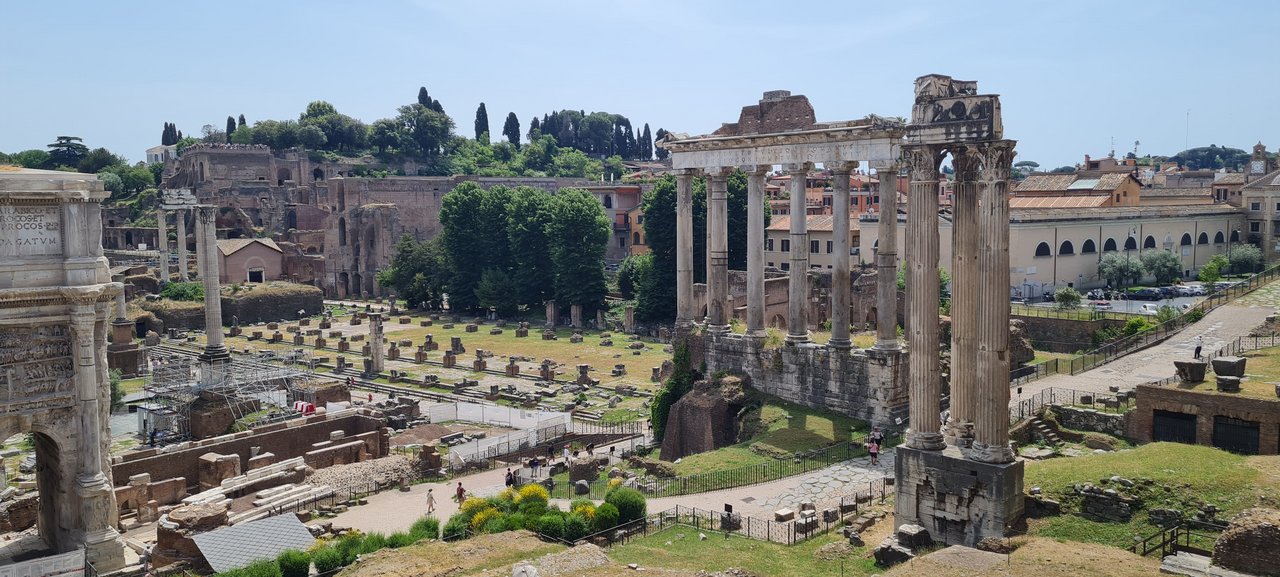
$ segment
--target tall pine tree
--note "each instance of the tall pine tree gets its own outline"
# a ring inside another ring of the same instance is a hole
[[[511,144],[519,149],[521,134],[519,121],[514,112],[510,112],[506,118],[503,129],[503,134]]]
[[[232,135],[235,131],[237,127],[236,119],[232,116],[228,116],[226,120],[226,128],[225,130],[226,142],[230,143]]]
[[[664,160],[669,156],[669,152],[665,149],[657,145],[656,141],[661,141],[668,133],[665,129],[659,128],[655,134],[655,157],[659,160]]]
[[[652,160],[652,153],[653,141],[649,126],[646,122],[643,127],[642,134],[639,140],[639,160]]]
[[[244,115],[240,114],[238,118],[238,127],[244,127],[246,124],[246,120]]]
[[[490,131],[489,126],[489,122],[485,105],[482,101],[477,109],[474,123],[475,139],[480,142],[483,137],[483,143],[488,144]]]

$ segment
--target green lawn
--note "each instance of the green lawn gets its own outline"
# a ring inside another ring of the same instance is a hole
[[[124,394],[127,395],[141,392],[145,383],[145,378],[138,377],[140,378],[126,379],[122,379],[120,382],[120,387]]]
[[[1060,353],[1038,350],[1034,350],[1035,356],[1027,365],[1035,365],[1044,363],[1052,360],[1072,358],[1074,355],[1067,353]]]
[[[868,575],[881,572],[866,555],[866,548],[854,549],[852,554],[843,560],[843,571],[841,560],[821,560],[815,554],[822,545],[842,541],[837,533],[821,536],[793,546],[787,546],[735,536],[725,539],[723,534],[708,533],[707,541],[699,541],[698,530],[691,527],[677,526],[609,549],[609,557],[621,564],[636,563],[642,567],[690,570],[721,571],[731,567],[745,569],[756,575],[775,577],[838,577],[842,575]]]
[[[1159,529],[1148,522],[1146,509],[1158,507],[1177,508],[1192,515],[1202,504],[1213,504],[1226,512],[1219,517],[1226,520],[1243,509],[1280,499],[1280,482],[1263,475],[1255,464],[1280,459],[1280,457],[1244,457],[1209,447],[1171,443],[1154,443],[1131,450],[1027,463],[1025,481],[1026,488],[1040,487],[1047,495],[1063,503],[1063,515],[1031,521],[1030,534],[1062,540],[1090,542],[1125,548],[1133,544],[1135,536],[1146,537]],[[1128,523],[1110,523],[1093,521],[1077,515],[1079,500],[1068,493],[1072,484],[1099,482],[1114,475],[1138,482],[1144,505]],[[1151,479],[1152,484],[1142,489],[1141,479]]]

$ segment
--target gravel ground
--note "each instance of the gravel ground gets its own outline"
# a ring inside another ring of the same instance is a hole
[[[412,461],[408,457],[396,455],[362,462],[329,467],[317,470],[307,479],[307,483],[314,485],[328,485],[340,494],[344,492],[364,486],[376,480],[387,481],[413,475]]]

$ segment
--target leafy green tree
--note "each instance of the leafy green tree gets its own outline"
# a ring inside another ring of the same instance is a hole
[[[563,306],[580,304],[588,318],[603,306],[607,288],[603,264],[611,227],[602,205],[592,194],[582,189],[564,189],[557,194],[551,204],[552,217],[548,228],[552,262],[555,272],[555,299]]]
[[[1131,259],[1117,253],[1108,253],[1100,261],[1098,267],[1098,276],[1107,280],[1109,285],[1117,289],[1136,282],[1141,279],[1144,273],[1143,265],[1139,260]]]
[[[82,142],[83,138],[72,136],[57,136],[54,143],[48,145],[51,165],[55,167],[62,166],[75,168],[88,153],[88,149]]]
[[[653,187],[643,198],[642,204],[645,216],[643,226],[652,257],[652,266],[649,278],[637,295],[636,315],[638,319],[651,322],[665,322],[675,318],[676,310],[676,181],[674,176],[667,175],[655,182]],[[705,266],[705,243],[705,185],[701,179],[695,179],[693,184],[694,274],[696,281]]]
[[[639,142],[639,148],[637,158],[640,160],[652,160],[653,156],[653,139],[649,125],[645,122]]]
[[[103,184],[105,189],[111,193],[112,197],[115,197],[123,191],[123,183],[121,178],[116,174],[109,172],[103,172],[98,174],[98,178]]]
[[[230,137],[230,141],[235,144],[250,145],[255,143],[255,132],[253,127],[245,126],[239,126],[235,132]]]
[[[552,165],[549,172],[550,176],[586,178],[594,180],[599,178],[603,171],[603,164],[599,161],[591,158],[579,150],[563,148],[557,151],[552,161]]]
[[[501,317],[510,316],[517,312],[516,284],[505,271],[498,269],[487,269],[482,272],[480,280],[476,287],[475,292],[476,301],[482,309],[493,310]]]
[[[399,114],[396,119],[399,131],[408,137],[400,139],[402,150],[428,159],[438,157],[453,133],[454,123],[447,115],[432,108],[418,104],[402,106],[398,110]],[[408,151],[403,149],[412,144],[414,150]]]
[[[1066,166],[1064,165],[1050,170],[1050,173],[1072,173],[1076,172],[1076,168],[1073,166]]]
[[[605,179],[610,181],[621,180],[624,172],[623,158],[616,154],[604,159],[602,167]]]
[[[656,142],[663,140],[668,135],[668,131],[660,127],[655,134],[654,146],[655,148],[654,153],[657,160],[665,160],[669,155],[669,151],[659,146]]]
[[[401,126],[395,119],[381,119],[374,122],[371,127],[370,136],[370,144],[377,147],[380,154],[385,153],[388,148],[394,148],[400,145],[400,132]]]
[[[1143,268],[1150,274],[1154,276],[1157,283],[1162,285],[1171,283],[1178,279],[1183,273],[1182,263],[1178,257],[1168,250],[1149,250],[1142,253],[1141,258]]]
[[[504,121],[503,134],[507,140],[518,149],[520,146],[520,140],[521,134],[519,121],[514,112],[510,112]]]
[[[474,124],[475,140],[489,145],[489,122],[485,105],[482,101],[476,112]]]
[[[227,142],[231,142],[231,137],[234,133],[238,126],[237,126],[235,118],[229,115],[226,120],[226,125],[225,132],[227,136]]]
[[[304,125],[298,131],[298,140],[301,145],[310,149],[322,149],[328,140],[325,134],[319,127],[313,125]]]
[[[1221,279],[1223,272],[1229,268],[1230,264],[1227,255],[1214,255],[1201,269],[1198,274],[1198,280],[1206,284],[1212,284],[1217,282]]]
[[[1263,256],[1261,251],[1256,245],[1250,244],[1236,244],[1231,246],[1229,254],[1230,269],[1233,274],[1250,273],[1256,271],[1263,261]]]
[[[670,407],[684,395],[692,389],[694,382],[701,377],[693,367],[689,351],[685,344],[681,343],[676,345],[673,354],[673,371],[671,375],[655,395],[650,408],[650,422],[654,439],[660,441],[664,435]]]
[[[511,190],[502,186],[495,186],[487,190],[472,182],[464,182],[443,197],[440,214],[441,228],[441,242],[451,275],[448,284],[449,305],[455,310],[473,310],[480,307],[475,295],[483,273],[486,269],[510,270],[511,264],[508,230],[508,208],[511,202]]]
[[[1077,290],[1072,287],[1063,287],[1056,290],[1054,295],[1056,306],[1059,310],[1072,310],[1080,308],[1082,299],[1082,295]]]
[[[652,265],[652,254],[643,254],[641,255],[631,255],[623,259],[617,271],[617,282],[619,291],[624,299],[631,300],[637,298],[637,288],[645,285],[645,276],[650,272]]]
[[[237,126],[237,128],[242,128],[246,126],[246,120],[244,115],[242,114],[241,113],[238,117]]]
[[[530,142],[537,140],[542,134],[539,118],[535,115],[530,122],[527,137]]]
[[[512,191],[508,217],[508,233],[512,258],[512,277],[515,282],[515,292],[519,304],[534,308],[555,297],[555,271],[551,256],[550,240],[548,230],[552,216],[551,206],[553,201],[552,196],[539,189],[521,186]]]
[[[305,110],[300,116],[299,121],[303,121],[320,118],[325,116],[337,114],[336,108],[331,104],[325,101],[312,101],[307,106]]]
[[[423,307],[438,310],[443,302],[444,288],[449,275],[439,237],[433,240],[419,242],[409,235],[405,235],[398,241],[389,267],[378,272],[376,279],[380,286],[394,289],[397,296],[404,299],[409,307]]]
[[[121,410],[124,405],[123,403],[124,393],[122,385],[122,372],[118,369],[111,369],[109,372],[110,396],[110,411],[115,412]]]
[[[35,149],[31,149],[15,153],[10,158],[11,162],[24,168],[37,169],[45,168],[49,167],[52,161],[50,155],[47,151]]]
[[[79,172],[92,174],[97,173],[110,166],[120,164],[124,164],[124,159],[112,153],[108,150],[100,147],[89,151],[80,162],[77,168]]]

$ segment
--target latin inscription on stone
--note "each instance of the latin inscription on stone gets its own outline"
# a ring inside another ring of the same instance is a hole
[[[66,325],[48,325],[39,327],[18,327],[0,328],[0,411],[0,415],[28,413],[39,410],[72,406],[74,402],[74,370],[70,332]]]
[[[61,212],[58,206],[26,206],[0,205],[0,256],[56,256],[62,254],[62,235]]]

